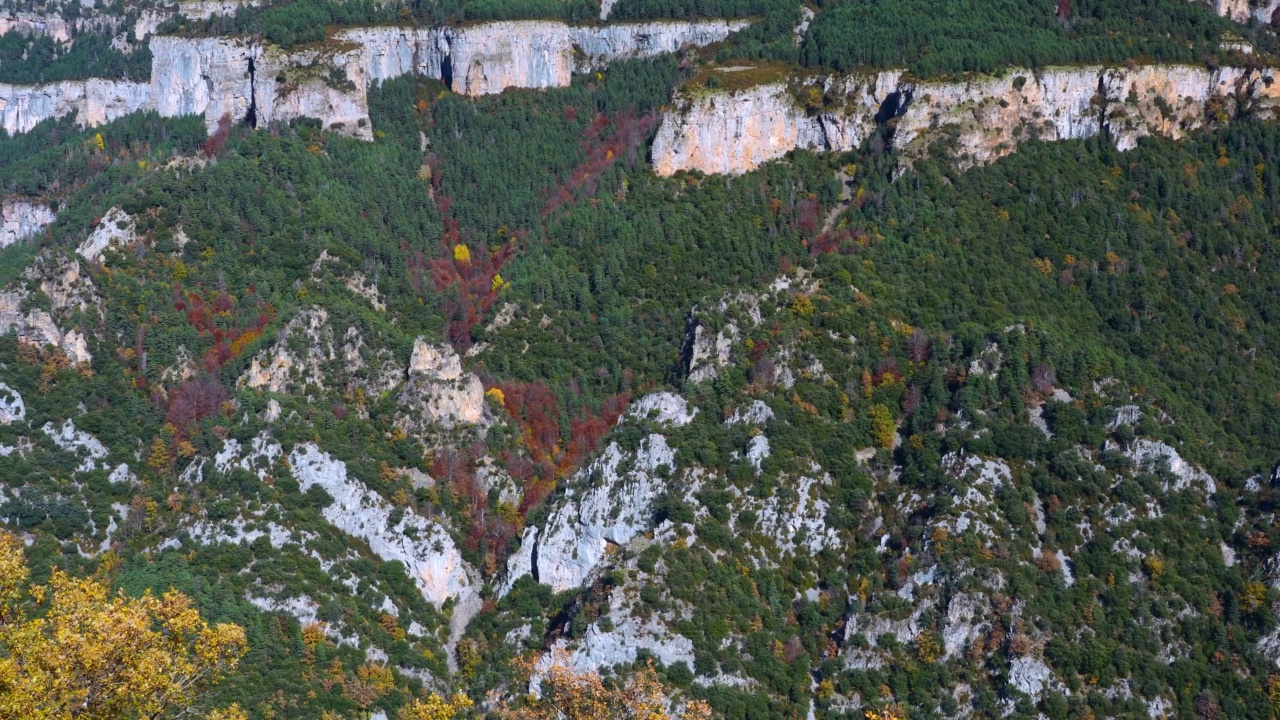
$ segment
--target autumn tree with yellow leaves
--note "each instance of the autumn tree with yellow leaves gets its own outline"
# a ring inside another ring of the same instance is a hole
[[[149,592],[136,599],[113,593],[98,579],[73,577],[55,570],[47,585],[31,585],[20,539],[0,531],[0,719],[47,720],[104,720],[130,717],[161,718],[188,711],[208,688],[234,670],[247,649],[244,629],[234,624],[208,625],[185,594],[172,590],[159,598]],[[220,720],[241,720],[247,716],[234,705],[208,716]]]
[[[624,683],[609,684],[596,672],[577,672],[572,668],[567,651],[557,648],[547,658],[544,665],[536,658],[519,661],[519,668],[526,677],[535,679],[530,686],[537,689],[524,698],[518,707],[500,706],[497,715],[505,720],[596,720],[600,718],[612,718],[618,720],[707,720],[711,714],[709,704],[700,700],[691,700],[678,715],[672,716],[667,708],[670,703],[651,662]]]

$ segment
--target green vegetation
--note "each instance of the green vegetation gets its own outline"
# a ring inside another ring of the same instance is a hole
[[[1206,4],[1179,0],[1084,0],[1061,3],[1066,6],[1065,18],[1059,19],[1053,3],[1012,0],[922,2],[918,0],[830,0],[817,15],[804,41],[801,56],[804,65],[846,72],[864,64],[879,67],[907,67],[921,75],[957,74],[964,72],[995,72],[1007,66],[1041,67],[1046,65],[1098,62],[1118,63],[1126,60],[1199,63],[1217,53],[1217,44],[1223,32],[1240,27],[1216,16]]]
[[[0,336],[0,379],[25,399],[25,418],[0,426],[0,521],[34,538],[27,552],[37,582],[57,566],[85,574],[120,559],[111,582],[131,593],[174,586],[195,599],[207,619],[245,626],[251,652],[211,703],[238,702],[257,719],[394,712],[443,677],[475,698],[508,686],[515,657],[632,621],[665,624],[688,640],[692,660],[658,668],[665,682],[730,718],[858,718],[901,705],[915,717],[1135,716],[1159,696],[1172,716],[1269,717],[1280,682],[1259,641],[1275,631],[1272,470],[1280,453],[1280,270],[1274,209],[1280,206],[1280,128],[1244,118],[1230,128],[1117,153],[1107,139],[1026,145],[996,164],[957,173],[944,142],[893,182],[899,159],[879,141],[846,155],[798,153],[739,177],[654,176],[645,155],[673,87],[781,74],[799,52],[811,68],[905,63],[924,74],[1100,59],[1204,60],[1223,24],[1191,3],[1077,6],[1066,26],[1026,5],[916,7],[848,3],[824,7],[801,51],[789,43],[794,7],[781,3],[649,4],[622,1],[619,17],[765,13],[768,29],[706,52],[717,59],[778,58],[740,76],[684,66],[675,58],[617,63],[566,88],[465,99],[424,78],[400,78],[370,90],[373,143],[329,135],[307,121],[206,135],[202,119],[140,114],[88,131],[66,118],[0,141],[0,191],[55,205],[59,219],[36,240],[0,251],[0,279],[23,315],[41,311],[86,335],[92,363],[75,368],[60,351]],[[445,526],[487,588],[449,666],[446,647],[456,607],[427,604],[401,562],[385,562],[323,520],[324,492],[302,492],[284,456],[246,467],[212,461],[230,440],[244,447],[265,436],[286,448],[314,442],[383,500]],[[659,431],[677,452],[639,540],[613,547],[587,587],[556,593],[526,577],[499,599],[494,590],[523,532],[600,477],[583,469],[608,442],[629,452]],[[485,385],[492,426],[417,434],[399,396],[415,338],[451,343]],[[300,1],[186,30],[260,32],[282,44],[310,41],[328,24],[400,17],[398,8]],[[283,392],[249,385],[246,372],[279,342],[298,359],[325,344],[285,330],[321,309],[335,338],[333,355],[318,350],[317,378],[297,367]],[[73,252],[113,206],[135,219],[138,240],[91,263]],[[659,388],[677,392],[699,412],[681,428],[623,415],[629,401]],[[1165,442],[1216,479],[1213,496],[1165,467],[1135,463],[1140,440]],[[726,336],[726,362],[710,380],[690,378],[690,332]],[[451,16],[588,12],[585,4],[416,6]],[[957,596],[981,596],[973,636],[944,651],[948,606]],[[90,466],[43,430],[69,421],[106,447]],[[1036,698],[1019,691],[1010,664],[1043,659],[1056,677]],[[517,499],[475,481],[482,459],[513,477]],[[201,528],[235,520],[244,541],[206,544]],[[804,501],[817,519],[797,530],[770,515]],[[774,414],[754,425],[724,422],[753,401]],[[86,302],[56,291],[73,259]],[[1007,470],[998,483],[955,470],[967,461]],[[294,600],[346,643],[276,607]],[[342,342],[358,335],[354,363]]]
[[[149,47],[143,45],[126,54],[112,47],[112,39],[109,35],[85,33],[76,36],[70,45],[60,45],[48,36],[23,34],[14,29],[0,37],[0,82],[18,84],[33,84],[92,78],[121,79],[144,82],[150,78],[152,56]]]

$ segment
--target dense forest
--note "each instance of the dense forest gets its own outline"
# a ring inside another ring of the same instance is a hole
[[[112,46],[112,37],[105,35],[87,33],[78,37],[70,45],[61,45],[46,35],[28,35],[14,30],[0,36],[0,82],[19,84],[35,84],[96,77],[146,82],[150,78],[152,58],[149,48],[145,44],[130,53],[123,53]]]
[[[1216,53],[1220,36],[1239,27],[1215,15],[1205,4],[1175,0],[1141,0],[1137,3],[1102,0],[1054,3],[1048,0],[995,0],[977,3],[961,0],[927,3],[914,0],[872,0],[868,2],[834,0],[824,5],[806,36],[801,55],[804,65],[847,72],[861,65],[907,67],[921,75],[994,72],[1008,66],[1039,67],[1049,65],[1100,62],[1203,62]]]

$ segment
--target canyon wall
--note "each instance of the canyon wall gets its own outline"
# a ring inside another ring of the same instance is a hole
[[[260,55],[255,75],[256,123],[284,122],[303,117],[319,119],[323,128],[372,141],[372,128],[369,121],[366,89],[368,85],[362,47],[353,43],[326,43],[319,46],[306,46],[287,53],[270,47]]]
[[[320,119],[324,128],[371,140],[367,94],[368,85],[411,73],[443,80],[456,92],[472,96],[497,93],[509,87],[537,89],[568,86],[573,73],[601,68],[612,60],[653,56],[674,51],[687,44],[700,45],[721,40],[747,23],[718,21],[670,22],[577,27],[554,21],[497,22],[453,28],[370,27],[342,30],[331,40],[284,50],[239,37],[190,38],[160,35],[151,38],[152,68],[150,83],[97,80],[55,83],[33,86],[0,85],[0,124],[10,133],[27,132],[41,121],[77,112],[80,123],[94,126],[138,110],[154,109],[163,117],[202,115],[210,132],[224,115],[254,124],[308,117]]]
[[[151,40],[153,59],[150,87],[153,106],[163,117],[203,115],[209,128],[213,128],[222,115],[227,114],[234,120],[245,118],[254,99],[254,67],[263,50],[254,43],[234,38],[201,38],[195,39],[161,36]]]
[[[1280,7],[1280,0],[1264,0],[1256,5],[1247,0],[1205,0],[1213,9],[1215,13],[1239,23],[1246,24],[1252,19],[1256,19],[1260,24],[1267,24],[1271,22],[1273,16]]]
[[[27,132],[40,122],[49,118],[60,118],[74,113],[81,124],[96,125],[111,121],[130,113],[150,107],[150,87],[145,83],[92,79],[79,81],[66,81],[34,86],[0,84],[0,125],[10,134]]]
[[[682,170],[738,175],[796,149],[842,152],[856,148],[887,122],[892,144],[903,151],[908,162],[946,134],[954,136],[956,161],[962,168],[986,163],[1012,152],[1019,143],[1033,138],[1047,141],[1090,137],[1105,131],[1121,151],[1133,148],[1142,136],[1157,135],[1175,139],[1211,124],[1225,122],[1244,109],[1270,113],[1280,101],[1280,92],[1271,70],[1249,71],[1237,68],[1208,69],[1179,65],[1153,65],[1131,69],[1098,67],[1049,68],[1039,72],[1014,68],[999,76],[982,76],[960,81],[914,81],[899,70],[826,79],[818,89],[825,99],[820,107],[805,108],[788,82],[767,84],[732,93],[682,93],[664,118],[651,149],[656,173],[667,176]]]
[[[684,45],[701,46],[726,39],[729,34],[747,26],[747,21],[725,21],[624,23],[599,26],[573,26],[557,21],[501,21],[460,27],[416,28],[388,26],[350,29],[337,33],[337,39],[362,45],[369,81],[376,82],[411,73],[443,80],[457,93],[473,96],[498,93],[509,87],[536,89],[568,86],[573,73],[601,69],[614,60],[647,57],[678,51]]]
[[[18,198],[9,198],[0,203],[0,249],[36,235],[54,221],[54,213],[47,204]]]

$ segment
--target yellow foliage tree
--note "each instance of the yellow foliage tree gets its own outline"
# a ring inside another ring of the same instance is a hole
[[[56,570],[46,586],[30,585],[20,539],[0,531],[0,718],[23,718],[27,720],[103,720],[130,717],[158,718],[188,710],[205,690],[235,668],[248,647],[243,628],[232,624],[207,625],[186,595],[172,590],[158,598],[149,592],[136,599],[111,594],[106,586],[92,578],[75,578]],[[245,718],[244,712],[234,706],[211,716],[223,720]]]
[[[464,244],[459,244],[454,246],[453,251],[454,260],[461,263],[469,263],[471,258],[471,254],[468,246]]]
[[[472,707],[473,703],[467,696],[459,694],[447,701],[435,693],[431,693],[425,700],[415,700],[409,705],[402,708],[397,715],[397,720],[453,720],[460,717]]]
[[[884,448],[892,447],[896,433],[896,424],[889,409],[884,404],[874,404],[869,409],[872,439],[877,446]]]
[[[598,673],[573,671],[567,651],[558,648],[553,650],[546,666],[540,668],[536,658],[519,661],[522,672],[528,677],[534,677],[538,669],[536,691],[527,696],[519,708],[500,706],[497,716],[506,720],[596,720],[602,718],[621,720],[707,720],[710,716],[710,706],[702,700],[689,701],[679,715],[674,717],[668,713],[666,693],[651,664],[637,673],[624,684],[612,686],[606,684]]]

